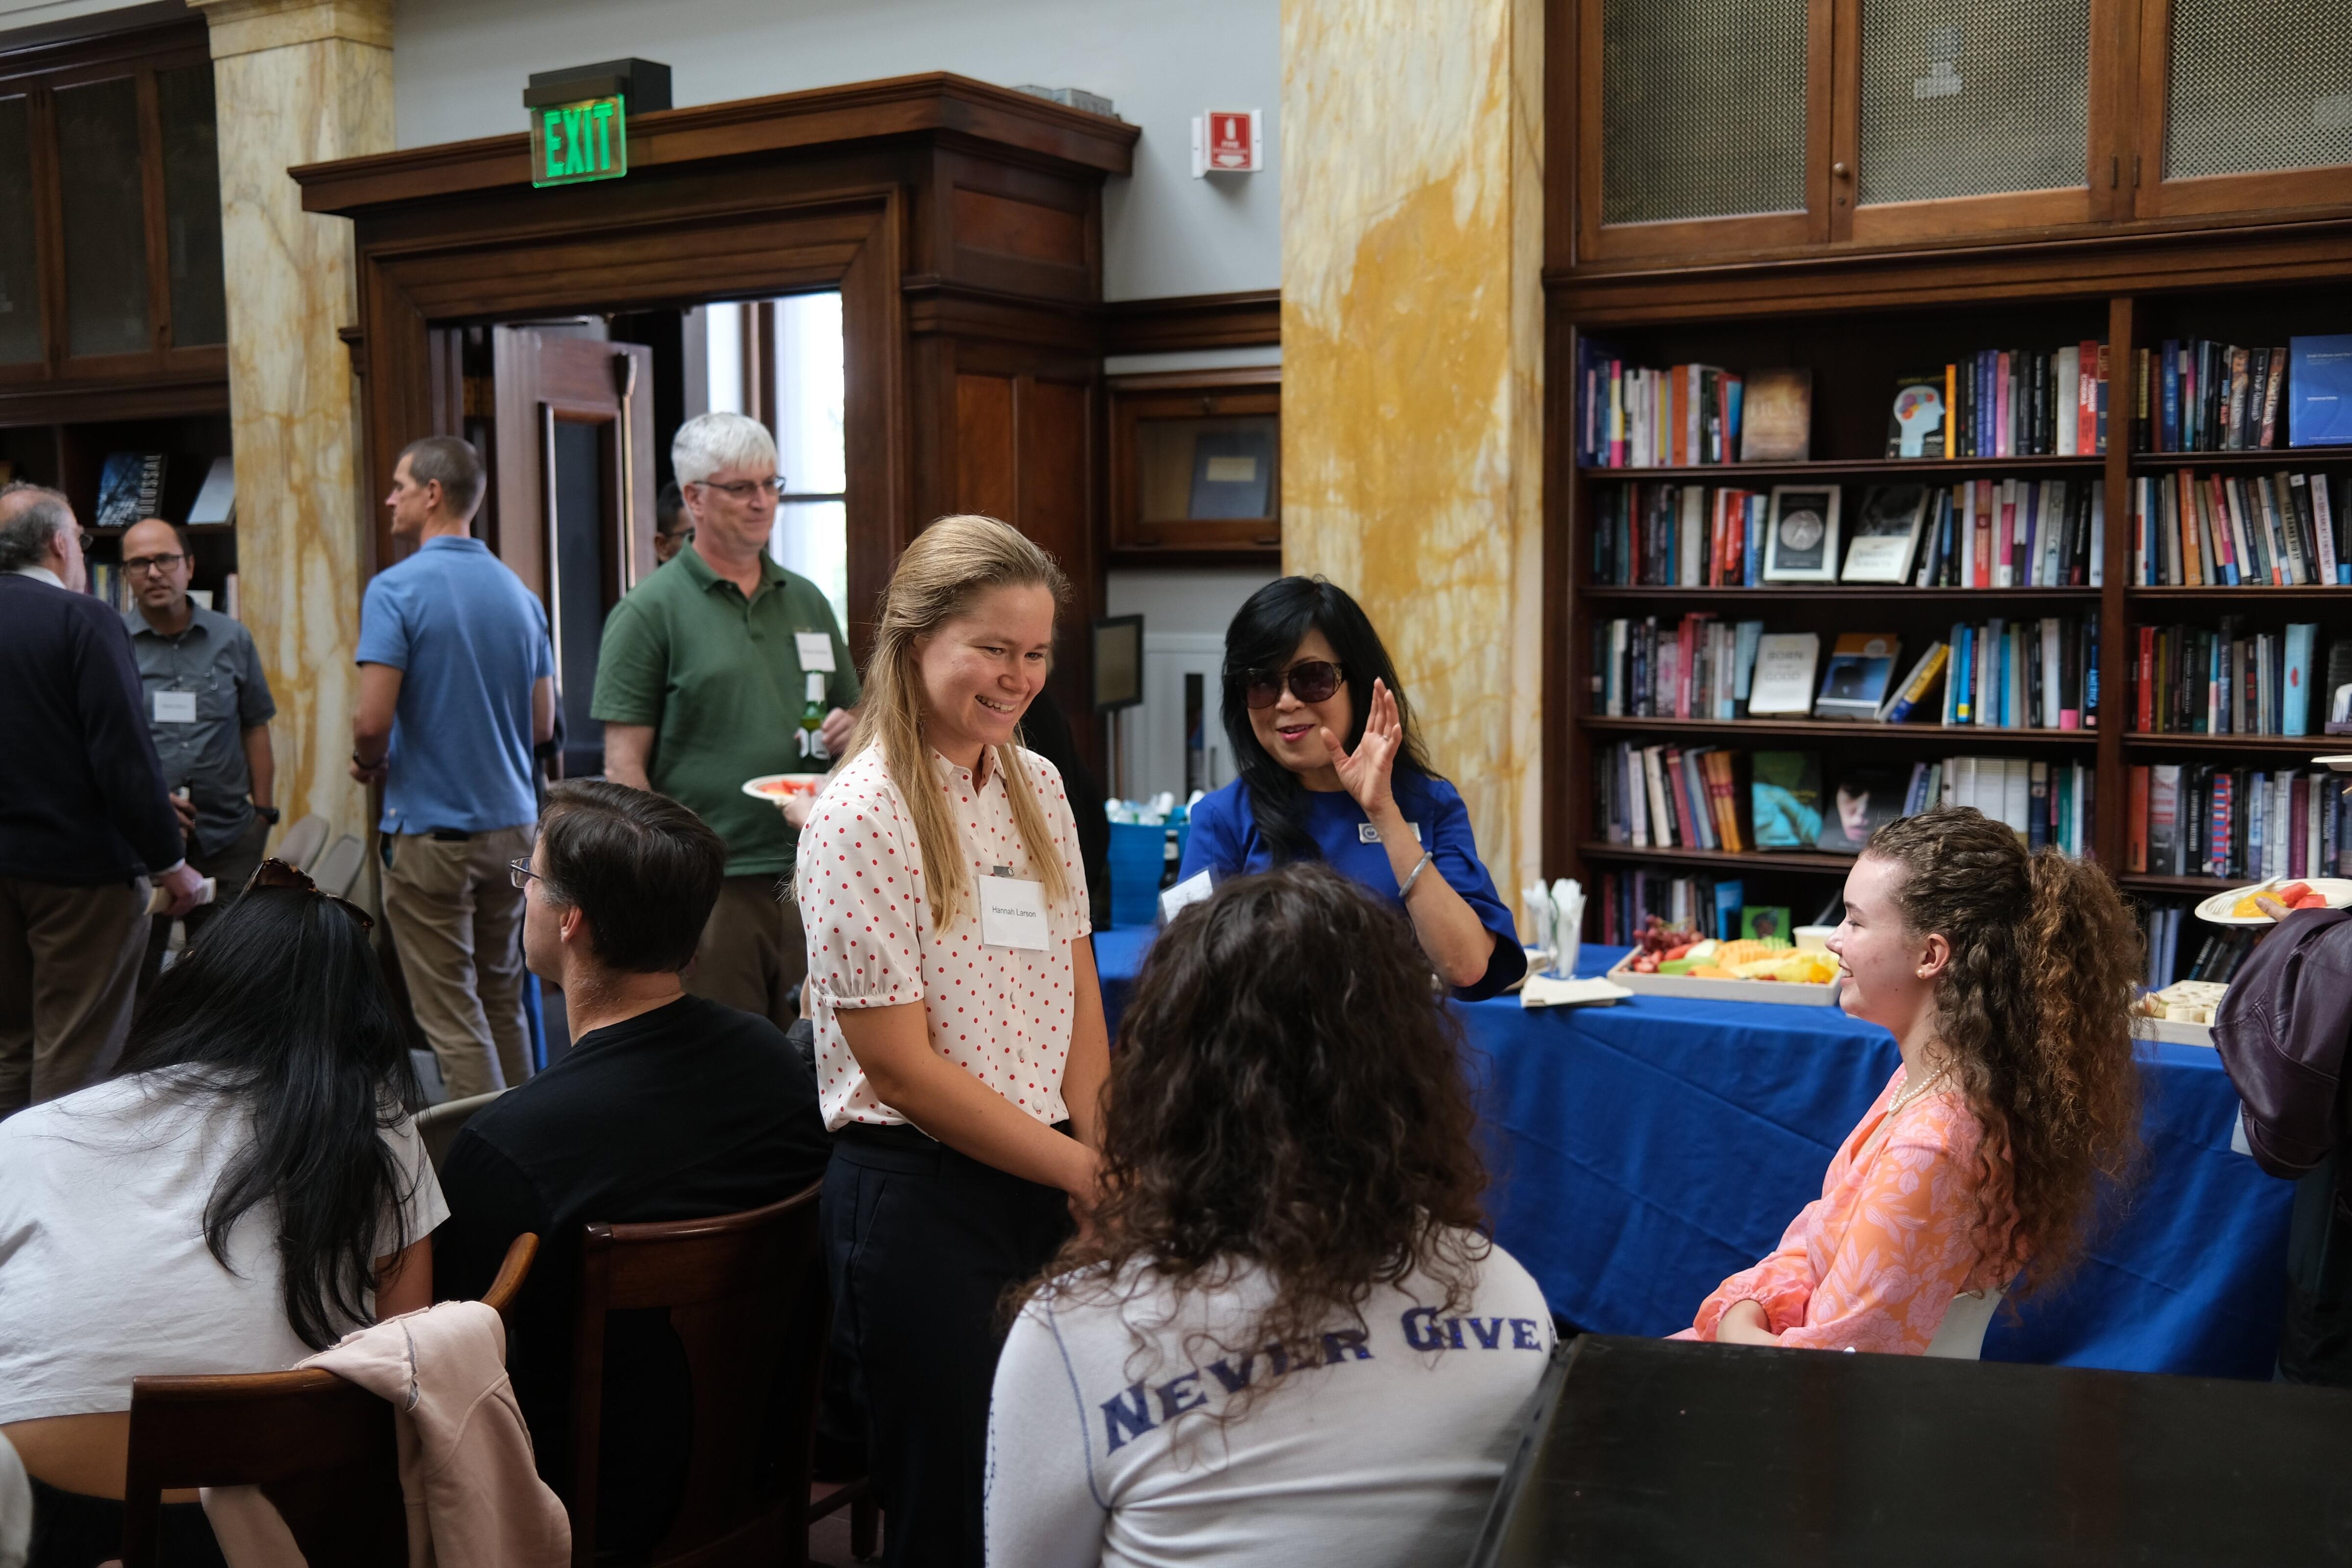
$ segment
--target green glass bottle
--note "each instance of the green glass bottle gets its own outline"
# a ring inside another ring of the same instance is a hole
[[[799,754],[806,771],[824,772],[829,768],[831,760],[822,731],[825,710],[824,674],[812,670],[805,673],[805,695],[798,739]]]

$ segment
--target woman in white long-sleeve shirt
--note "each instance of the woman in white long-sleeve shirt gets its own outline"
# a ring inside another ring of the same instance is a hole
[[[1399,1565],[1456,1561],[1466,1553],[1524,1418],[1554,1338],[1542,1295],[1524,1268],[1483,1236],[1474,1115],[1458,1061],[1459,1045],[1403,918],[1328,868],[1307,862],[1231,882],[1174,920],[1154,946],[1122,1023],[1104,1122],[1102,1193],[1090,1232],[1067,1245],[1022,1310],[998,1363],[991,1413],[987,1516],[988,1560],[1005,1568],[1175,1563]]]

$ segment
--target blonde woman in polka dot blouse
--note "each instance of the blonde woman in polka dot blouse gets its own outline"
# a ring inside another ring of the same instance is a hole
[[[990,518],[953,517],[933,523],[903,554],[886,596],[847,759],[817,804],[801,837],[795,889],[805,927],[822,1106],[835,1142],[823,1197],[838,1342],[855,1351],[888,1564],[980,1564],[988,1403],[999,1345],[999,1304],[1008,1286],[1036,1275],[1092,1200],[1108,1047],[1076,827],[1058,773],[1019,743],[1021,718],[1049,672],[1055,611],[1067,585],[1051,558],[1014,530]]]

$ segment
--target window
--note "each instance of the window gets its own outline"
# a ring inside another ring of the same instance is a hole
[[[824,594],[845,632],[848,625],[845,409],[845,342],[841,294],[826,291],[766,300],[716,303],[701,313],[707,327],[708,408],[749,414],[769,426],[776,437],[783,491],[769,548],[780,564],[814,581]]]

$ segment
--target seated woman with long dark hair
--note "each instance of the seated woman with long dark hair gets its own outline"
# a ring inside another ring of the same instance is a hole
[[[1474,1112],[1459,1064],[1460,1042],[1403,919],[1330,868],[1309,863],[1236,879],[1174,918],[1152,948],[1123,1019],[1106,1102],[1100,1200],[1019,1313],[996,1370],[990,1424],[988,1561],[1033,1568],[1194,1561],[1236,1565],[1332,1563],[1363,1568],[1460,1561],[1466,1553],[1520,1428],[1553,1339],[1542,1293],[1524,1269],[1484,1235]]]
[[[1238,610],[1227,632],[1223,675],[1223,718],[1239,776],[1193,807],[1181,877],[1209,871],[1216,880],[1301,859],[1321,859],[1405,912],[1430,966],[1465,1001],[1496,995],[1521,978],[1527,966],[1513,921],[1478,856],[1468,812],[1456,788],[1433,770],[1391,658],[1362,608],[1343,590],[1319,578],[1290,575],[1262,587]]]
[[[2138,1083],[2127,1009],[2140,968],[2138,934],[2114,885],[2097,867],[2049,849],[2028,853],[2014,831],[1970,808],[1936,807],[1879,828],[1847,877],[1843,921],[1828,943],[1841,962],[1843,1009],[1894,1033],[1903,1062],[1833,1158],[1820,1198],[1800,1213],[1771,1256],[1722,1282],[1680,1339],[1916,1354],[1927,1352],[1958,1295],[1972,1295],[1989,1317],[1987,1292],[2028,1291],[2062,1277],[2079,1257],[2102,1184],[2123,1177],[2137,1147]]]
[[[315,890],[300,873],[272,860],[156,984],[131,1033],[121,1075],[0,1121],[0,1426],[35,1479],[43,1563],[95,1563],[118,1553],[132,1378],[144,1374],[251,1373],[286,1368],[359,1326],[431,1303],[429,1233],[447,1214],[421,1142],[402,1105],[414,1088],[404,1042],[360,910]]]

